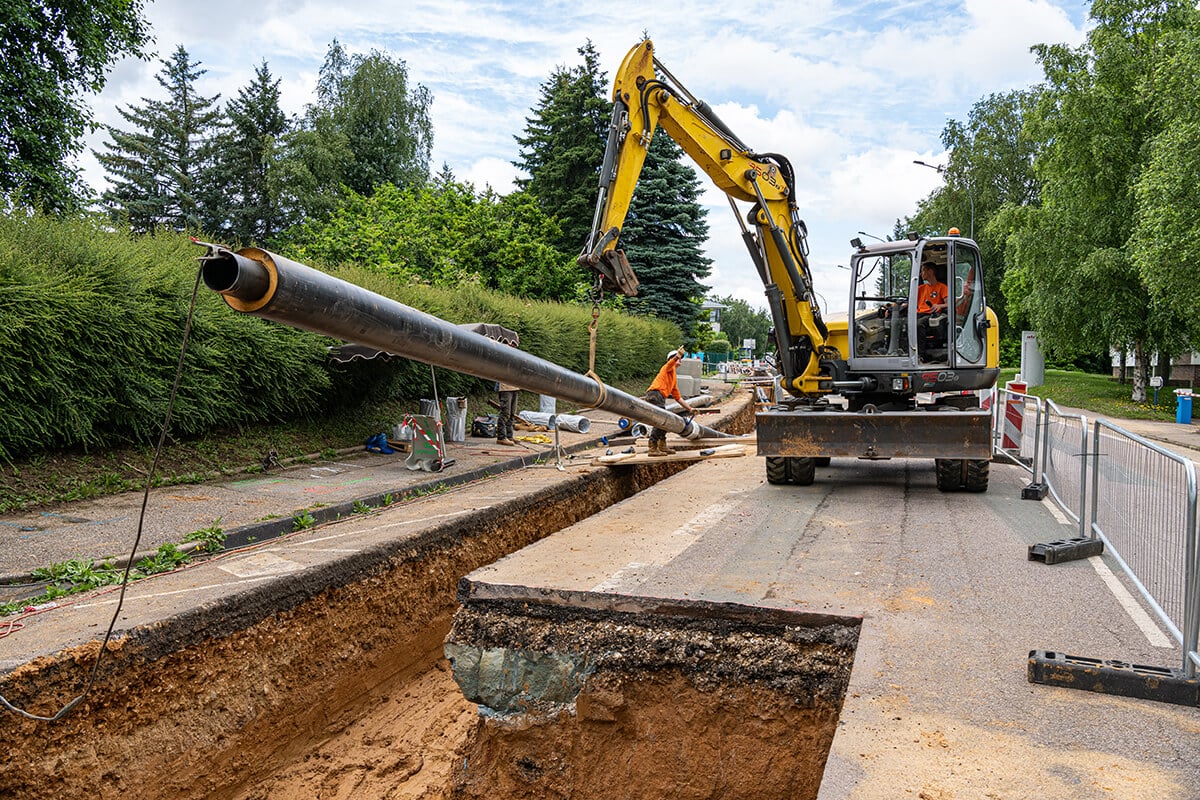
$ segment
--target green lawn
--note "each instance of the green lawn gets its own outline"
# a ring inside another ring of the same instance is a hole
[[[1051,369],[1046,369],[1044,386],[1030,387],[1029,394],[1049,399],[1059,406],[1080,409],[1107,416],[1131,419],[1165,420],[1171,421],[1175,420],[1176,400],[1172,387],[1159,389],[1157,407],[1154,406],[1153,389],[1147,389],[1148,398],[1146,403],[1135,403],[1131,400],[1132,382],[1120,383],[1110,376]],[[1002,369],[998,383],[1000,388],[1015,377],[1016,369]]]

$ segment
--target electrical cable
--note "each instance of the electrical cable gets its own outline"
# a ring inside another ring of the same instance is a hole
[[[165,417],[160,434],[151,468],[146,479],[135,538],[124,570],[118,601],[87,680],[81,693],[52,716],[43,716],[31,713],[14,705],[0,694],[0,705],[9,711],[34,721],[53,722],[60,720],[73,709],[89,694],[96,679],[115,626],[123,607],[134,559],[142,537],[148,501],[170,426],[173,412],[182,376],[185,357],[201,279],[201,271],[198,270],[185,323],[176,373],[169,398]]]

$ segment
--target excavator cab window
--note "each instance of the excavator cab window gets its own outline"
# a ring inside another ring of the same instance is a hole
[[[951,290],[951,310],[955,335],[955,346],[958,366],[981,365],[985,355],[985,317],[982,277],[978,251],[960,242],[954,245],[954,281]]]
[[[865,257],[857,261],[854,289],[854,355],[865,357],[894,357],[906,355],[908,350],[908,320],[904,308],[909,295],[912,260],[910,252]]]

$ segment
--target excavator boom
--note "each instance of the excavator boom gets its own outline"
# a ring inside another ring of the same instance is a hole
[[[661,127],[729,199],[736,212],[738,201],[751,203],[745,218],[738,217],[749,253],[763,282],[775,328],[786,389],[802,396],[828,393],[833,387],[828,375],[822,375],[820,355],[829,335],[816,301],[808,260],[807,231],[794,203],[794,174],[790,163],[782,155],[754,153],[703,103],[691,95],[654,57],[652,41],[646,39],[628,52],[614,80],[613,108],[592,230],[578,262],[600,273],[601,286],[630,295],[636,294],[638,280],[621,247],[621,231],[654,134]]]

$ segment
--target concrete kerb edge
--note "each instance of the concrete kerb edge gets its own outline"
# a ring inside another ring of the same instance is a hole
[[[244,543],[212,554],[227,553],[252,544],[257,544],[293,532],[296,517],[304,512],[310,514],[317,525],[336,521],[355,515],[355,509],[360,503],[376,508],[382,506],[385,498],[389,496],[400,499],[433,491],[440,487],[448,488],[495,476],[514,469],[528,467],[554,457],[554,450],[550,449],[516,457],[490,465],[405,487],[377,492],[325,507],[295,509],[289,515],[270,520],[239,526],[226,532],[226,538]],[[40,585],[47,582],[37,580],[31,572],[0,575],[0,586]],[[124,568],[130,560],[134,563],[156,554],[157,549],[137,551],[131,556],[121,556],[109,561],[115,568]],[[561,447],[564,453],[569,454],[601,446],[601,438]],[[182,542],[177,545],[181,551],[192,553],[202,547],[201,542]],[[340,455],[359,452],[361,448],[355,447],[339,451]],[[434,473],[440,476],[446,473]]]
[[[551,448],[455,475],[389,491],[381,491],[319,509],[303,508],[293,510],[290,515],[267,521],[240,526],[226,532],[226,538],[247,539],[245,546],[278,537],[293,532],[296,516],[303,512],[311,513],[315,524],[324,524],[352,516],[357,505],[381,506],[386,496],[403,497],[431,491],[440,486],[451,487],[494,476],[514,469],[527,467],[555,458],[555,449]],[[0,586],[16,586],[42,584],[47,582],[35,579],[31,572],[0,575]],[[602,437],[598,437],[562,447],[562,452],[568,455],[603,445]],[[110,561],[115,567],[124,568],[131,559],[134,563],[156,554],[156,550],[136,551],[131,557],[121,556]],[[191,553],[203,546],[198,542],[184,542],[176,545],[184,552]],[[282,463],[297,463],[320,458],[320,453],[286,459]],[[336,451],[338,456],[361,452],[361,445]],[[736,386],[718,396],[723,399],[732,396],[736,391]],[[240,548],[234,547],[213,554],[229,552]]]

